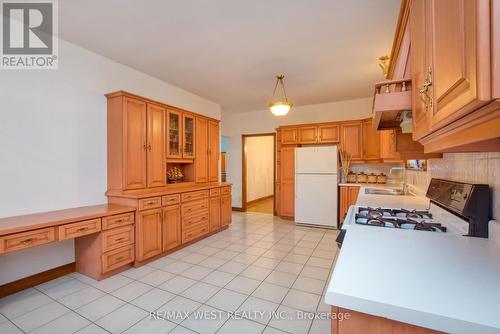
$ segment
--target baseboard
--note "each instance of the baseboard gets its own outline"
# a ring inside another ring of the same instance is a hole
[[[66,275],[70,273],[75,272],[76,268],[75,262],[73,262],[39,273],[35,274],[31,276],[20,279],[0,286],[0,298],[26,289],[49,281],[56,278]]]
[[[264,200],[274,197],[274,195],[269,195],[267,196],[266,196],[256,199],[247,202],[247,206],[263,200]]]
[[[232,207],[232,211],[243,212],[244,212],[243,208],[237,207]]]

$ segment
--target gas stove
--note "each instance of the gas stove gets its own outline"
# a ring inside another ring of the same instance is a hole
[[[387,208],[357,207],[357,212],[355,215],[355,223],[363,225],[396,228],[416,230],[440,232],[446,232],[447,228],[441,224],[432,221],[433,214],[426,210],[409,210],[401,208]]]

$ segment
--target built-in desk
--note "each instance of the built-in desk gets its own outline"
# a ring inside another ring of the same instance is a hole
[[[134,261],[134,242],[135,208],[121,205],[109,204],[104,204],[20,216],[10,217],[0,219],[0,255],[67,239],[75,239],[75,255],[76,271],[95,279],[100,280],[124,269]]]

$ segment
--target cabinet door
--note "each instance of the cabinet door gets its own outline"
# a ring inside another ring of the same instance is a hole
[[[317,143],[317,127],[315,126],[303,126],[305,127],[300,127],[298,130],[299,137],[298,142],[301,144],[310,144]]]
[[[167,152],[166,154],[168,158],[182,158],[182,116],[180,112],[172,110],[168,110],[168,121],[167,144]]]
[[[130,98],[124,98],[124,115],[123,119],[124,123],[124,150],[123,181],[124,189],[134,189],[145,188],[147,184],[146,176],[147,174],[147,123],[147,114],[146,103],[142,101]]]
[[[363,160],[363,150],[362,146],[363,142],[362,133],[362,122],[360,121],[358,122],[348,123],[342,124],[341,128],[341,132],[342,136],[341,139],[341,143],[343,150],[349,154],[352,160]]]
[[[147,147],[147,183],[148,187],[164,186],[166,183],[166,172],[165,149],[165,118],[166,110],[162,107],[151,104],[148,104],[147,109],[147,124],[148,122],[147,133],[148,140]]]
[[[196,157],[194,162],[195,164],[195,182],[200,183],[208,182],[208,120],[203,118],[196,118],[196,136],[195,140],[196,144]]]
[[[348,187],[349,193],[349,199],[348,203],[349,203],[348,207],[349,207],[356,204],[357,199],[360,189],[359,187]]]
[[[339,227],[343,223],[345,216],[347,213],[349,206],[349,187],[345,186],[341,186],[340,188],[339,205]]]
[[[296,144],[297,142],[297,128],[282,128],[281,131],[281,143],[284,144]]]
[[[322,125],[318,127],[318,139],[319,143],[338,143],[340,140],[340,126],[337,124],[331,124],[329,125]]]
[[[219,197],[214,197],[210,198],[210,206],[209,204],[210,210],[210,231],[214,231],[219,229],[221,226],[221,205],[222,205],[221,201],[221,197],[217,196]]]
[[[180,245],[181,243],[181,210],[180,205],[173,205],[171,206],[167,206],[163,208],[162,231],[162,247],[163,251],[167,251]]]
[[[228,225],[231,223],[232,217],[232,205],[231,196],[222,196],[221,199],[221,224],[223,227]]]
[[[372,119],[363,121],[363,127],[364,149],[364,160],[380,160],[380,135],[379,131],[373,129],[372,124]]]
[[[219,122],[209,121],[208,124],[208,141],[209,145],[208,152],[209,152],[208,159],[208,164],[209,182],[218,182],[219,178],[219,161],[220,151],[219,144],[220,140],[219,127]]]
[[[430,22],[428,12],[430,6],[428,0],[411,0],[410,11],[410,28],[411,50],[410,54],[411,58],[412,95],[413,133],[413,140],[419,140],[431,132],[430,126],[432,95],[432,87],[428,88],[428,95],[419,92],[426,80],[428,70],[431,63],[431,45],[427,42],[430,31]]]
[[[195,157],[195,118],[192,116],[187,114],[183,114],[183,134],[182,138],[183,148],[182,156],[187,159],[191,159]]]
[[[396,134],[394,130],[384,130],[380,132],[380,155],[383,160],[399,160],[399,155],[396,150]]]
[[[136,260],[141,261],[150,258],[161,253],[162,251],[162,222],[161,218],[162,212],[160,208],[138,212],[138,219],[136,225]]]
[[[295,194],[294,190],[295,176],[295,147],[281,147],[281,188],[280,197],[281,201],[280,204],[281,216],[286,217],[294,217],[294,204]]]
[[[450,123],[486,103],[491,99],[490,56],[490,6],[489,1],[466,0],[434,0],[430,2],[431,25],[432,29],[431,37],[433,60],[432,66],[433,108],[431,124],[433,130]]]

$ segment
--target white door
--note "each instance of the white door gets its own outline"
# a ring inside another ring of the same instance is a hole
[[[337,227],[337,198],[338,194],[337,185],[337,174],[296,174],[295,181],[295,221],[298,223],[320,225],[324,225],[330,227]]]
[[[295,149],[295,173],[337,173],[338,159],[337,146],[325,146],[321,147],[301,147]]]

